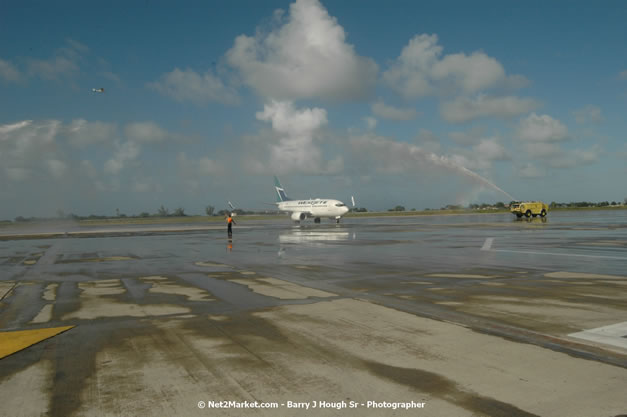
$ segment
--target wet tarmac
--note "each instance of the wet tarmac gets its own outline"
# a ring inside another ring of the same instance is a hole
[[[86,227],[70,224],[34,229],[0,228],[0,342],[8,353],[0,361],[0,415],[100,416],[143,415],[307,415],[550,416],[614,416],[627,413],[627,210],[549,213],[548,218],[517,219],[509,214],[397,217],[347,218],[341,223],[292,225],[288,218],[265,221],[238,220],[233,239],[227,240],[225,226],[212,224]],[[277,406],[273,408],[251,408],[250,404]]]

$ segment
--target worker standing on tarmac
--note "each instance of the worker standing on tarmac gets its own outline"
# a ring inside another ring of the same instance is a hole
[[[227,219],[227,227],[228,237],[231,238],[232,236],[232,225],[235,224],[236,224],[232,216],[232,213],[229,213]]]

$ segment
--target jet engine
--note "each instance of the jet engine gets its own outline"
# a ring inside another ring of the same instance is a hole
[[[301,221],[305,219],[306,218],[306,214],[301,212],[295,212],[291,214],[291,219],[294,221]]]

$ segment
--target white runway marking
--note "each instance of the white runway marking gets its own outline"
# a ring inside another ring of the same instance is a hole
[[[539,252],[527,251],[515,250],[511,250],[491,249],[491,251],[500,252],[520,253],[540,255],[566,256],[575,257],[597,258],[610,259],[626,260],[627,262],[627,257],[606,256],[600,255],[591,255],[577,254],[561,253]]]
[[[627,322],[625,322],[574,333],[567,335],[576,338],[588,340],[609,345],[616,346],[627,349]]]
[[[531,251],[517,250],[495,249],[491,249],[494,238],[487,238],[480,250],[486,251],[527,254],[541,255],[564,256],[575,257],[596,258],[609,259],[626,260],[627,262],[627,257],[610,256],[600,255],[589,255],[581,254],[561,253],[543,252]]]
[[[485,251],[489,251],[491,248],[494,238],[486,238],[486,239],[481,249],[481,250]]]

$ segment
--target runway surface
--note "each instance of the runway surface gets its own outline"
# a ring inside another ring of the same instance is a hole
[[[518,220],[510,214],[402,217],[347,218],[341,223],[292,225],[288,218],[254,222],[239,218],[232,240],[227,240],[225,226],[213,224],[89,227],[66,224],[35,229],[0,228],[0,367],[0,415],[26,416],[155,415],[265,415],[586,416],[615,416],[627,413],[627,210],[550,213],[547,219]]]

